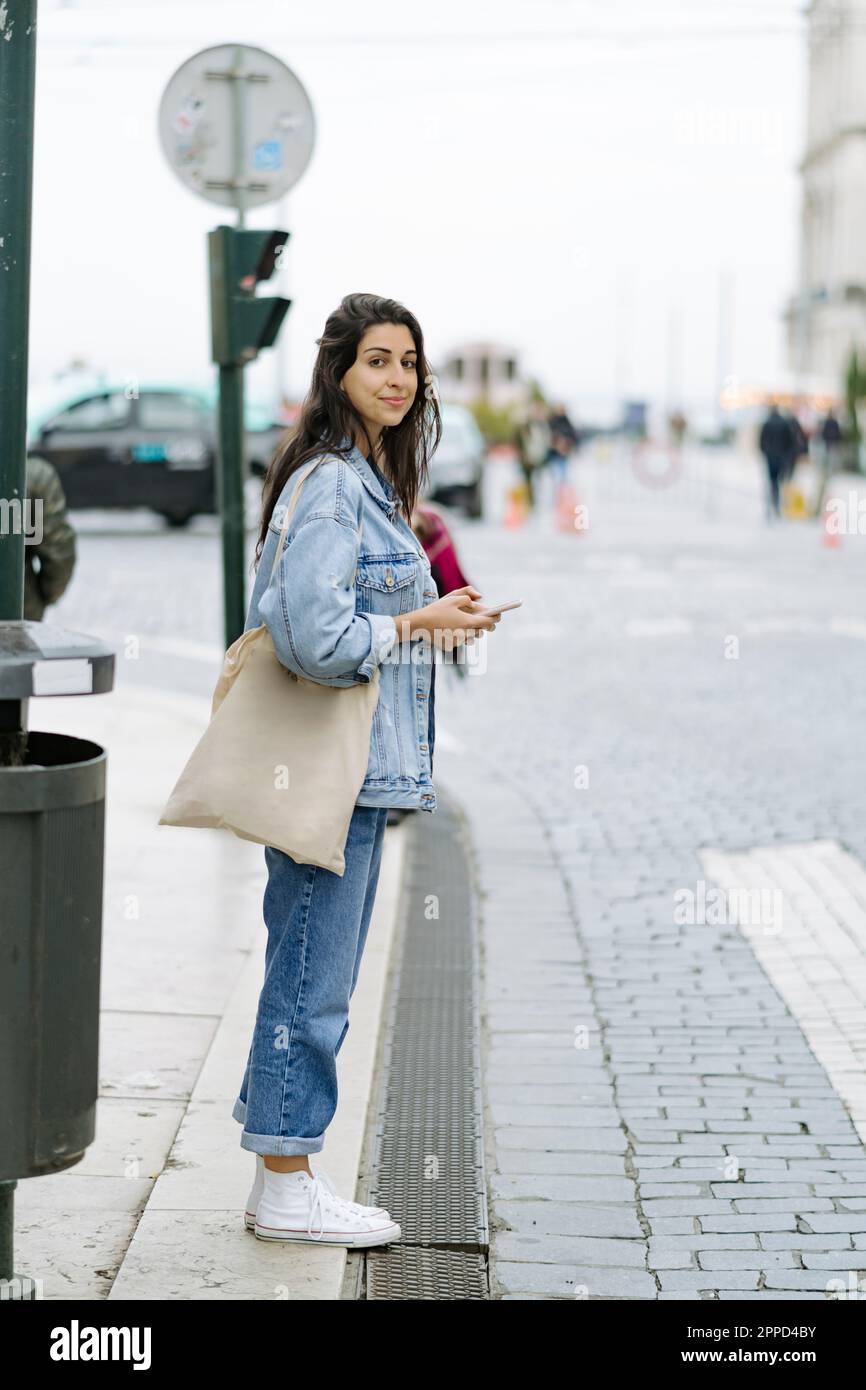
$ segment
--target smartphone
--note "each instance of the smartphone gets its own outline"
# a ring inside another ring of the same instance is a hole
[[[517,600],[494,605],[485,604],[485,611],[492,614],[505,612],[522,606],[523,600]]]

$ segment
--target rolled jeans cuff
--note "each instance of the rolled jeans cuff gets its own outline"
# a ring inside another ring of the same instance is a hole
[[[321,1152],[324,1147],[325,1133],[315,1136],[275,1136],[252,1134],[245,1131],[241,1134],[240,1145],[243,1149],[262,1155],[286,1157]],[[239,1098],[235,1102],[231,1116],[243,1125],[246,1117],[246,1103]]]

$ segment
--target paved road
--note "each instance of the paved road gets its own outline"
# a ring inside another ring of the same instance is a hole
[[[435,774],[459,797],[471,822],[481,915],[486,1106],[495,1294],[507,1298],[826,1298],[829,1280],[866,1280],[866,874],[866,782],[863,778],[866,537],[845,536],[839,549],[825,548],[815,524],[765,525],[758,474],[745,467],[723,488],[703,458],[671,489],[644,487],[617,461],[581,461],[574,471],[578,498],[589,503],[589,530],[581,536],[556,530],[549,510],[521,530],[460,525],[465,567],[487,597],[526,599],[489,642],[487,669],[462,683],[442,680]],[[759,889],[738,923],[713,876]]]

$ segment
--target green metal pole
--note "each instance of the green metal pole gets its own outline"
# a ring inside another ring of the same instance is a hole
[[[208,248],[213,359],[218,365],[217,413],[216,503],[220,520],[223,578],[225,646],[230,646],[242,632],[245,619],[243,458],[244,454],[244,378],[233,330],[232,282],[237,272],[232,244],[232,230],[225,226],[212,229],[208,236]]]
[[[217,472],[218,504],[221,518],[224,593],[225,646],[230,646],[242,633],[245,621],[244,542],[244,500],[243,487],[245,450],[244,391],[244,367],[237,364],[219,366],[218,445],[219,452]],[[245,92],[243,75],[243,51],[239,48],[235,54],[233,74],[231,80],[233,167],[238,227],[244,227],[245,191],[244,183],[245,167]]]
[[[1,6],[6,19],[0,38],[0,504],[0,620],[21,619],[23,614],[24,580],[24,511],[26,480],[26,431],[29,298],[37,0],[20,0],[12,7]]]
[[[243,631],[246,616],[244,588],[244,494],[243,485],[244,369],[239,364],[219,366],[218,445],[217,476],[218,505],[221,518],[224,592],[225,646],[230,646]]]
[[[24,585],[24,540],[26,484],[26,442],[29,306],[37,0],[19,0],[11,11],[2,5],[3,30],[0,34],[0,509],[0,620],[20,620],[23,615]],[[14,1192],[16,1181],[0,1181],[0,1279],[13,1280]],[[7,725],[22,725],[21,705],[5,702],[0,731],[0,762],[18,762],[23,733]]]

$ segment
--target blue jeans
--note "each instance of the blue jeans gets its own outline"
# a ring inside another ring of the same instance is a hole
[[[265,959],[265,973],[246,1070],[231,1116],[243,1124],[240,1147],[264,1155],[301,1155],[322,1151],[325,1131],[337,1108],[336,1057],[348,1030],[349,999],[354,990],[376,894],[388,808],[355,806],[344,851],[345,869],[343,877],[315,865],[298,864],[278,848],[264,847],[269,876],[263,906],[268,935]]]
[[[557,488],[568,481],[568,470],[569,458],[556,450],[552,449],[548,452],[547,463],[551,470]]]
[[[772,515],[781,516],[780,483],[785,477],[785,467],[784,460],[770,458],[766,460],[768,483],[767,510],[768,518]]]

